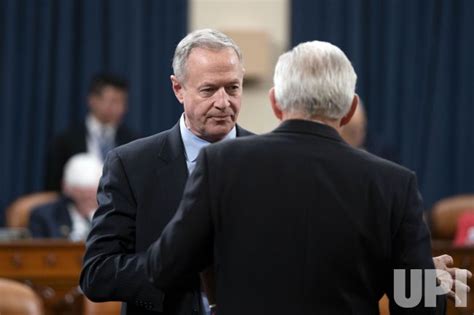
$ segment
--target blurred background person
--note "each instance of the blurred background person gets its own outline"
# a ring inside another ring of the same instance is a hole
[[[395,148],[377,136],[372,133],[368,133],[366,109],[361,99],[360,102],[350,122],[346,125],[342,127],[340,133],[342,137],[347,143],[356,148],[360,148],[378,156],[392,161],[398,163],[400,163],[398,154]]]
[[[75,241],[84,240],[89,232],[91,219],[97,207],[96,194],[97,189],[102,170],[102,162],[95,156],[89,153],[80,153],[71,157],[65,165],[64,169],[62,185],[62,196],[57,200],[51,203],[46,204],[33,209],[29,221],[29,228],[31,235],[35,238],[66,238]]]
[[[90,85],[88,97],[89,112],[84,121],[69,127],[55,138],[49,153],[46,163],[46,190],[59,190],[62,176],[62,171],[67,160],[75,154],[82,152],[87,152],[95,156],[100,160],[103,161],[107,152],[116,146],[127,143],[137,138],[136,134],[126,127],[122,122],[123,117],[127,110],[127,103],[128,83],[123,79],[112,74],[102,73],[94,76]]]

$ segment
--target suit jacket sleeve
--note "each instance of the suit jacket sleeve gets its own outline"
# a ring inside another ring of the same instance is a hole
[[[401,314],[435,314],[435,308],[424,308],[424,303],[425,297],[423,293],[421,302],[414,308],[405,308],[398,306],[394,299],[394,278],[393,269],[404,269],[407,275],[410,273],[410,269],[435,269],[432,261],[430,233],[423,219],[423,213],[421,196],[418,190],[416,182],[416,178],[414,174],[410,174],[404,193],[396,196],[395,206],[392,213],[392,222],[396,222],[392,227],[392,270],[388,276],[389,278],[387,291],[390,299],[390,314],[394,315]],[[410,286],[410,279],[406,276],[405,285]],[[404,296],[408,298],[411,296],[403,292]],[[422,286],[424,291],[424,284]]]
[[[183,275],[199,272],[212,263],[213,225],[212,225],[210,188],[208,181],[208,165],[206,155],[206,149],[202,149],[199,155],[195,169],[188,181],[178,211],[166,227],[160,238],[151,245],[147,253],[147,274],[155,286],[162,288],[172,287],[179,283]]]
[[[80,285],[86,296],[93,301],[108,301],[113,300],[122,301],[145,307],[157,311],[161,311],[163,297],[163,293],[152,286],[147,279],[145,271],[145,252],[135,253],[135,232],[137,228],[135,221],[136,211],[136,202],[120,157],[116,151],[112,149],[107,156],[97,195],[99,206],[94,216],[91,230],[86,243],[86,250],[84,258],[84,263],[80,278]]]

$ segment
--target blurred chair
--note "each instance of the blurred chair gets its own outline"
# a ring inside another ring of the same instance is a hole
[[[40,299],[32,289],[28,286],[19,282],[7,279],[0,278],[0,315],[43,315],[43,306]]]
[[[389,300],[387,296],[385,294],[379,301],[379,314],[382,315],[388,315],[390,314],[389,309]]]
[[[474,195],[459,195],[439,200],[433,207],[431,211],[431,221],[433,238],[449,239],[453,239],[455,235],[457,227],[458,219],[464,212],[474,212]]]
[[[84,296],[84,300],[83,315],[119,315],[121,310],[121,302],[106,302],[96,303],[91,301]]]
[[[49,191],[47,192],[40,192],[27,195],[20,197],[11,204],[6,210],[6,226],[12,228],[24,228],[28,227],[28,222],[31,210],[36,207],[43,204],[56,200],[59,196],[57,192]]]

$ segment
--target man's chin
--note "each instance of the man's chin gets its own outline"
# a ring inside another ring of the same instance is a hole
[[[232,129],[235,125],[232,121],[232,123],[227,122],[226,124],[221,124],[213,126],[208,131],[206,135],[206,138],[211,142],[215,142],[220,140],[224,138]]]

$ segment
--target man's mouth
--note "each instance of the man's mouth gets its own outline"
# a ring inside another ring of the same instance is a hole
[[[220,121],[226,120],[230,118],[230,115],[227,115],[223,116],[211,116],[210,118],[215,120]]]

